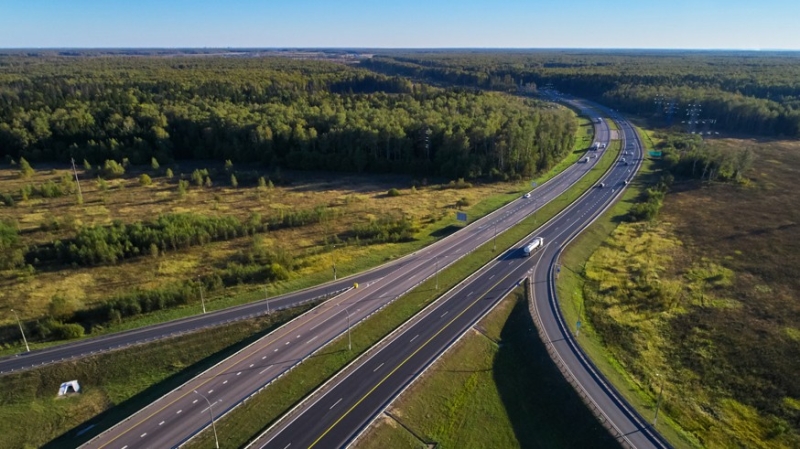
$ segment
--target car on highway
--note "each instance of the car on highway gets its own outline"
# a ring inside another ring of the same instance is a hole
[[[525,193],[523,196],[523,198],[530,198],[531,194],[530,196],[530,193]]]
[[[605,183],[600,183],[598,187],[600,188],[604,188],[605,187]]]

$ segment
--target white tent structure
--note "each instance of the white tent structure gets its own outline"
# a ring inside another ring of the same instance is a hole
[[[71,393],[80,393],[80,386],[77,380],[73,380],[71,381],[65,382],[61,384],[58,392],[58,396],[62,396]]]

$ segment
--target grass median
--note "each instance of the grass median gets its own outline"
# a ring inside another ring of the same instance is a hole
[[[283,311],[263,317],[238,322],[194,333],[76,360],[46,366],[0,377],[0,448],[50,447],[75,447],[128,416],[252,342],[311,307],[307,306]],[[57,398],[56,394],[61,383],[76,378],[82,387],[81,394]],[[78,437],[77,432],[88,427],[92,429]]]
[[[511,247],[574,201],[596,182],[614,162],[620,150],[620,142],[613,142],[591,171],[563,194],[504,233],[497,236],[497,252],[493,251],[493,242],[486,243],[473,252],[439,273],[439,290],[435,289],[435,279],[428,280],[352,329],[352,351],[348,351],[346,340],[340,338],[231,412],[217,422],[217,431],[221,444],[225,447],[240,447],[264,430],[294,405],[307,396],[359,355],[416,314],[446,291],[454,286],[479,269],[503,251]],[[213,443],[213,435],[208,429],[187,444],[187,448],[201,448]]]
[[[508,449],[522,447],[580,447],[611,448],[619,445],[593,416],[557,368],[549,360],[546,348],[535,332],[531,331],[534,325],[529,311],[526,288],[521,286],[507,297],[470,332],[432,367],[423,378],[397,399],[384,416],[376,421],[356,445],[357,449],[412,448],[438,447],[445,448],[485,448]]]

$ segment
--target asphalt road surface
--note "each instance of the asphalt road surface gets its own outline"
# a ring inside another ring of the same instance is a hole
[[[128,331],[78,341],[0,359],[0,374],[21,370],[86,356],[156,340],[265,314],[270,311],[292,307],[324,298],[334,292],[342,291],[355,283],[367,284],[384,278],[388,275],[407,272],[409,264],[419,261],[420,255],[411,255],[359,274],[315,287],[265,300]],[[511,214],[515,210],[519,212],[517,203],[512,203],[472,224],[466,229],[456,233],[431,246],[428,257],[448,256],[439,260],[441,269],[455,260],[455,256],[477,246],[485,241],[488,233],[483,225],[487,223],[497,223],[499,233],[523,217],[521,213]],[[557,177],[533,191],[528,205],[539,207],[562,192],[586,173],[596,160],[589,164],[574,164]],[[595,141],[608,142],[609,130],[607,123],[595,123]],[[587,110],[577,99],[572,104],[579,109]],[[470,244],[463,245],[466,238],[477,239]],[[510,215],[500,220],[499,215]],[[588,116],[595,115],[587,111]],[[529,207],[526,212],[534,210]]]
[[[591,159],[588,163],[574,164],[559,175],[531,192],[530,198],[521,198],[446,238],[409,256],[368,273],[334,285],[343,287],[357,281],[360,286],[320,305],[161,398],[118,425],[89,441],[85,448],[163,448],[178,446],[210,424],[209,403],[215,416],[219,417],[347,330],[348,323],[355,324],[435,274],[437,270],[443,268],[514,225],[563,192],[594,167],[598,159]],[[595,123],[597,141],[608,143],[609,132],[607,123]],[[303,295],[312,297],[334,288],[329,285],[293,295],[296,300]],[[199,325],[188,320],[182,320],[188,328]],[[273,307],[279,301],[292,301],[284,298],[270,300]],[[208,315],[195,318],[201,320]]]
[[[535,236],[544,238],[545,246],[529,257],[524,256],[521,247],[512,249],[480,271],[478,275],[451,292],[385,343],[381,349],[366,357],[311,402],[293,411],[291,417],[270,429],[258,439],[252,447],[277,449],[300,448],[332,448],[346,446],[411,382],[523,279],[529,275],[533,276],[535,300],[550,339],[569,368],[617,429],[622,439],[634,448],[654,448],[669,447],[614,392],[582,357],[577,346],[568,344],[571,337],[560,319],[553,287],[553,268],[561,248],[613,203],[641,164],[642,150],[638,138],[627,123],[621,122],[621,130],[626,141],[624,150],[631,153],[625,156],[631,165],[618,161],[601,181],[606,186],[594,188],[538,231]]]

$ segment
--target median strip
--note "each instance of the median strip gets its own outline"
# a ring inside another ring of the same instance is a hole
[[[353,328],[352,337],[353,350],[349,352],[347,339],[339,338],[326,347],[323,352],[309,359],[231,412],[217,422],[217,432],[221,442],[226,446],[242,446],[253,436],[260,433],[287,410],[314,391],[357,357],[439,297],[439,292],[448,290],[479,269],[499,254],[491,249],[494,243],[490,241],[449,267],[439,272],[439,290],[434,289],[436,279],[428,280]],[[497,237],[497,247],[499,251],[504,251],[564,209],[595,183],[610,167],[619,151],[619,142],[613,142],[590,172],[564,193],[519,223]],[[186,443],[186,447],[195,448],[206,447],[214,441],[210,431],[205,431]]]

